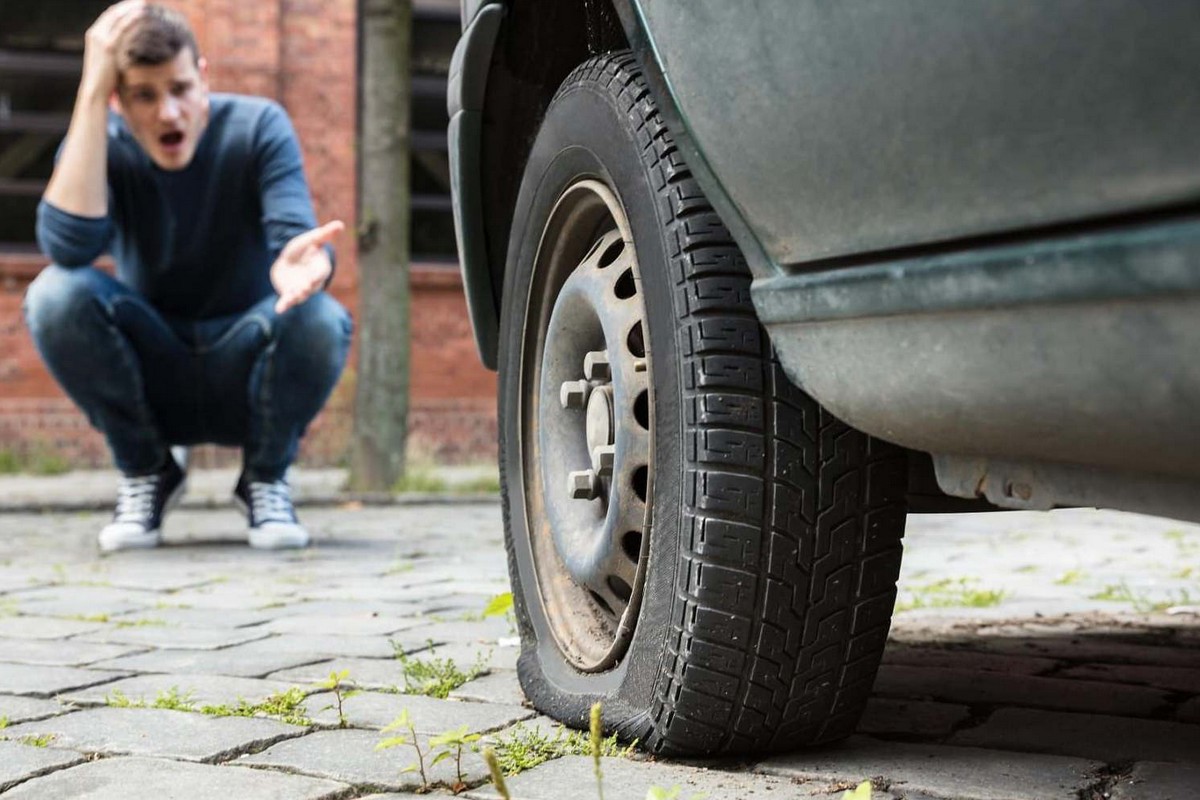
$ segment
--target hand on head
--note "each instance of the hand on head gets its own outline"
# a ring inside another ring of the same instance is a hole
[[[119,80],[118,59],[118,48],[124,36],[137,21],[146,7],[146,0],[122,0],[104,11],[85,33],[85,48],[81,87],[104,99],[117,89]]]

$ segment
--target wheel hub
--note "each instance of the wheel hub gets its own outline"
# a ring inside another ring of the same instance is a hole
[[[644,345],[645,310],[640,293],[640,276],[623,211],[609,189],[594,181],[582,181],[565,192],[546,227],[540,249],[564,259],[548,273],[563,275],[547,319],[537,379],[537,401],[525,424],[536,449],[525,456],[527,474],[539,488],[547,535],[534,543],[534,557],[542,599],[560,650],[581,670],[596,671],[612,667],[624,652],[638,615],[649,530],[649,483],[651,440],[648,410],[652,380]]]

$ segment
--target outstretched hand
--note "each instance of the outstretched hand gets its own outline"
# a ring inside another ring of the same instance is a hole
[[[346,227],[342,221],[335,220],[296,236],[287,243],[270,270],[270,280],[279,296],[274,312],[281,314],[306,300],[322,288],[332,272],[332,265],[323,246],[333,240]]]

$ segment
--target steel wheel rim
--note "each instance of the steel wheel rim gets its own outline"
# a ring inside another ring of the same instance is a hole
[[[626,215],[614,193],[601,182],[589,179],[576,182],[559,197],[543,229],[534,267],[522,365],[522,461],[530,548],[538,595],[554,642],[568,662],[583,672],[600,672],[616,666],[627,650],[639,614],[650,536],[653,385],[639,267]]]

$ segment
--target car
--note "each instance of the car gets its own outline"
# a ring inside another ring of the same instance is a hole
[[[499,446],[507,552],[521,642],[519,681],[538,710],[579,727],[599,701],[606,728],[655,752],[677,754],[763,753],[831,742],[851,734],[866,703],[888,634],[908,512],[1098,506],[1200,520],[1200,138],[1200,5],[1119,0],[1049,4],[787,0],[466,0],[449,87],[449,136],[455,222],[465,291],[482,362],[499,373]]]

